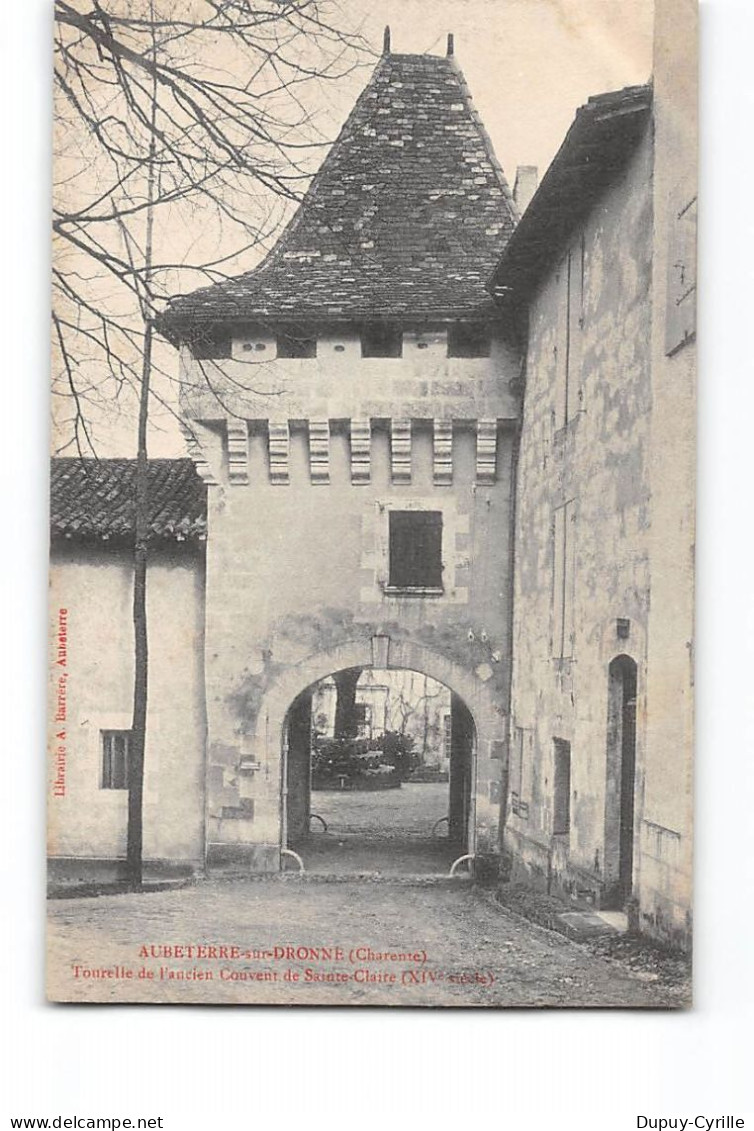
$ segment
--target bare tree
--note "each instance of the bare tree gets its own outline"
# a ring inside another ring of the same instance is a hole
[[[147,565],[149,548],[148,437],[151,408],[175,415],[167,368],[158,355],[154,322],[167,295],[224,278],[231,264],[237,274],[246,256],[259,258],[304,187],[327,139],[306,105],[323,101],[323,84],[346,78],[367,55],[360,39],[337,28],[333,0],[138,0],[56,0],[53,387],[58,455],[72,449],[80,458],[98,456],[95,423],[123,405],[137,415],[133,608],[135,673],[129,770],[128,869],[132,887],[142,884],[142,799],[148,693]]]
[[[414,737],[420,738],[422,757],[426,758],[428,752],[431,734],[437,737],[437,726],[430,721],[431,709],[442,697],[447,695],[447,688],[423,673],[421,681],[421,690],[415,689],[415,673],[403,670],[401,684],[391,686],[387,708],[391,728],[404,737],[414,731]]]

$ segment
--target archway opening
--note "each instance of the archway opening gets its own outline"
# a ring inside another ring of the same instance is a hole
[[[633,887],[636,739],[637,666],[635,661],[626,654],[613,659],[608,668],[608,703],[605,812],[605,892],[602,903],[606,908],[623,909],[631,896]]]
[[[283,846],[298,852],[309,874],[443,874],[459,856],[472,850],[476,727],[464,701],[448,687],[424,673],[406,669],[363,667],[336,671],[299,693],[287,712],[284,734]]]

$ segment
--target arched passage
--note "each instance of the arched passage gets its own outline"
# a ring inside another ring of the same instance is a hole
[[[322,874],[445,874],[454,860],[468,852],[472,843],[476,733],[473,718],[462,698],[426,674],[412,670],[369,666],[336,672],[299,693],[286,715],[283,739],[283,769],[282,844],[303,857],[307,871]]]
[[[265,761],[265,780],[273,787],[275,775],[275,759],[279,758],[278,776],[279,810],[278,843],[283,848],[288,835],[286,744],[290,737],[289,723],[292,719],[300,741],[306,741],[306,707],[302,705],[310,688],[333,673],[355,668],[404,669],[425,674],[446,686],[457,699],[457,719],[466,710],[465,732],[473,734],[473,751],[464,804],[457,803],[454,809],[457,830],[460,813],[464,814],[461,824],[462,846],[478,858],[498,855],[499,849],[499,822],[504,762],[506,716],[492,687],[472,669],[415,641],[376,635],[342,643],[281,671],[273,683],[266,688],[257,717],[252,742]]]

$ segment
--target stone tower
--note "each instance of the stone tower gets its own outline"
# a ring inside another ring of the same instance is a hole
[[[395,667],[424,672],[449,686],[466,722],[466,762],[451,783],[451,808],[462,809],[463,850],[480,860],[498,853],[500,808],[505,789],[510,658],[512,485],[519,409],[517,346],[485,286],[515,223],[515,205],[451,49],[446,57],[389,53],[385,52],[291,222],[266,260],[252,272],[172,301],[160,328],[180,348],[183,413],[191,455],[208,487],[205,665],[207,696],[207,857],[209,865],[278,870],[292,819],[290,791],[302,793],[291,771],[291,720],[313,682],[346,669]]]

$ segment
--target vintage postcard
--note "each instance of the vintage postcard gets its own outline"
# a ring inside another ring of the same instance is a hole
[[[490,1007],[684,1007],[690,1004],[693,776],[697,42],[695,0],[403,0],[55,0],[55,14],[47,994],[52,1001]]]

